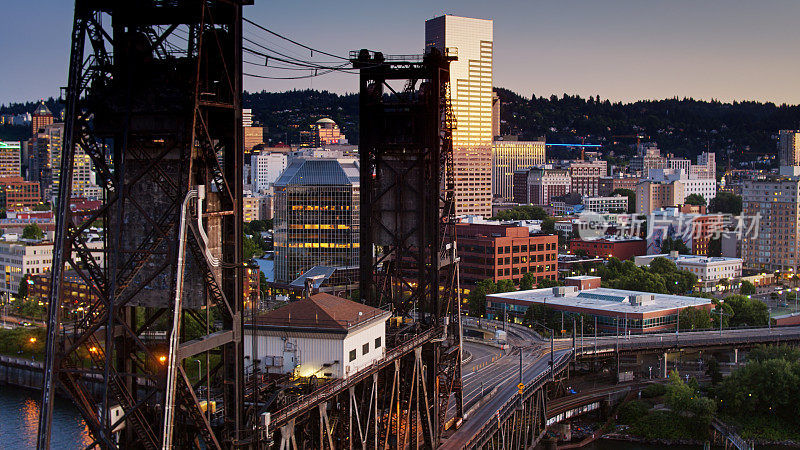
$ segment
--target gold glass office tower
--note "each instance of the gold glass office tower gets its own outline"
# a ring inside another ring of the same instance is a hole
[[[456,184],[455,188],[456,214],[492,215],[492,98],[493,24],[492,20],[443,15],[426,21],[425,33],[426,49],[433,47],[440,49],[453,48],[458,49],[458,60],[451,64],[450,69],[452,107],[457,121],[457,127],[453,133],[454,161]]]

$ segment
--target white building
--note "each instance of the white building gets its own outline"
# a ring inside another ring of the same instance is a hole
[[[389,311],[379,309],[324,293],[319,293],[258,316],[255,321],[245,324],[244,345],[245,357],[253,361],[253,339],[256,335],[255,360],[268,373],[290,373],[298,377],[345,378],[385,357],[386,322],[390,315]]]
[[[712,257],[688,255],[678,255],[676,251],[669,254],[662,254],[639,256],[634,257],[634,261],[637,266],[644,266],[648,265],[656,258],[662,257],[671,260],[676,263],[679,269],[688,271],[693,273],[698,277],[698,281],[707,286],[706,287],[711,288],[723,279],[728,280],[740,278],[742,274],[742,262],[742,258]]]
[[[18,239],[17,235],[6,235],[0,242],[0,267],[4,276],[3,280],[0,284],[0,292],[5,292],[16,295],[19,288],[19,284],[25,275],[43,274],[50,271],[52,266],[53,241],[38,242]],[[91,252],[97,264],[102,267],[104,260],[102,251],[104,244],[102,238],[96,237],[90,237],[86,243],[88,250],[98,250]],[[72,257],[77,261],[77,254]]]
[[[611,196],[609,197],[585,197],[583,200],[584,211],[599,213],[616,212],[627,212],[628,204],[628,196]]]
[[[250,164],[251,172],[250,181],[254,190],[257,191],[267,190],[271,184],[275,182],[283,171],[287,166],[287,155],[284,153],[270,153],[266,154],[252,155]]]

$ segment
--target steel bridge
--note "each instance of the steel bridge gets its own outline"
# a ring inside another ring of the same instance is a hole
[[[387,329],[387,356],[382,361],[342,380],[324,383],[318,390],[310,385],[286,387],[244,364],[242,337],[246,315],[242,245],[242,10],[249,0],[140,0],[127,2],[76,0],[65,102],[65,124],[49,304],[44,387],[37,447],[49,449],[53,401],[57,390],[73,400],[86,421],[96,445],[103,448],[263,448],[273,445],[314,448],[365,446],[437,448],[444,430],[462,417],[460,328],[455,230],[452,131],[456,124],[450,105],[449,63],[457,58],[453,49],[430,49],[423,55],[395,57],[365,50],[352,53],[352,65],[360,71],[360,247],[361,251],[360,290],[363,303],[392,310],[393,319]],[[90,218],[75,224],[69,210],[75,160],[88,154],[103,189],[103,206]],[[75,271],[99,298],[80,321],[62,323],[62,280],[67,269]],[[105,226],[104,264],[98,264],[84,242],[83,231],[99,219]],[[91,395],[87,381],[104,380],[102,396]],[[194,360],[199,360],[197,373],[190,376]],[[167,339],[147,339],[164,331]]]

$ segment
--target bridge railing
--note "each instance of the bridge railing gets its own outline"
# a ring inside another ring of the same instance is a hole
[[[441,328],[436,327],[427,330],[388,350],[383,358],[371,364],[360,369],[354,374],[346,378],[323,384],[320,388],[296,401],[285,406],[271,415],[271,428],[280,427],[294,417],[350,386],[359,382],[368,376],[385,367],[398,358],[408,353],[417,347],[427,342],[438,333],[442,332]]]
[[[524,399],[538,390],[546,384],[547,380],[553,377],[555,373],[561,372],[569,363],[572,357],[571,351],[568,351],[555,359],[552,366],[536,375],[531,381],[527,383],[522,393],[518,392],[510,397],[496,413],[494,417],[486,422],[482,426],[469,440],[464,448],[469,448],[476,444],[480,443],[485,437],[491,435],[495,428],[499,428],[499,424],[504,422],[519,403],[521,398]]]
[[[785,341],[800,341],[800,327],[787,327],[785,328],[752,328],[733,330],[723,330],[722,334],[717,331],[698,331],[651,335],[620,336],[615,339],[611,338],[604,338],[602,343],[591,342],[580,344],[580,339],[576,340],[576,356],[619,350],[622,351],[639,350],[659,348],[689,347],[696,346],[765,343]]]

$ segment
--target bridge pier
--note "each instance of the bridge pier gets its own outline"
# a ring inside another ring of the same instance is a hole
[[[734,365],[737,366],[738,366],[738,348],[734,348]]]
[[[663,369],[662,378],[666,378],[668,374],[668,368],[667,370],[668,362],[668,353],[664,351],[663,358],[663,366],[662,364]]]

